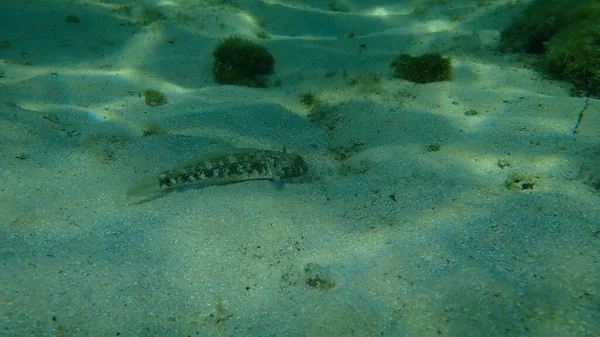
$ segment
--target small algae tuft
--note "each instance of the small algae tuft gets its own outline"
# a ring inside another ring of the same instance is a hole
[[[382,78],[380,74],[373,72],[364,72],[366,73],[361,73],[354,76],[349,76],[348,77],[346,73],[345,79],[348,85],[355,87],[362,93],[367,94],[375,94],[383,92],[382,87]]]
[[[76,15],[72,14],[69,14],[65,16],[65,22],[70,23],[78,23],[82,21]]]
[[[329,147],[329,150],[335,159],[339,161],[344,161],[358,153],[363,150],[365,143],[363,142],[357,142],[355,141],[346,146]]]
[[[311,288],[318,290],[328,290],[334,288],[336,284],[336,282],[333,276],[329,270],[323,267],[317,263],[309,263],[304,266],[305,278],[305,283]]]
[[[396,58],[390,65],[394,68],[394,76],[396,76],[417,83],[426,83],[451,80],[453,75],[452,61],[449,57],[445,57],[438,53],[429,53],[423,55],[414,57],[407,54],[403,54]]]
[[[310,121],[318,125],[327,131],[331,131],[337,128],[338,124],[344,119],[342,113],[340,106],[323,103],[322,104],[318,104],[313,107],[308,117]]]
[[[327,2],[327,7],[330,11],[339,12],[347,12],[349,11],[349,7],[347,5],[336,0],[331,0]]]
[[[318,100],[315,94],[311,92],[307,92],[300,95],[300,102],[305,106],[308,108],[313,108],[318,104]]]
[[[509,176],[505,182],[505,186],[509,189],[514,190],[529,190],[534,189],[537,185],[537,177],[530,176],[520,172],[512,172]]]
[[[428,152],[435,152],[439,151],[441,147],[440,143],[434,143],[425,146],[425,150]]]
[[[594,163],[584,163],[581,167],[578,178],[582,180],[584,184],[588,185],[598,191],[600,191],[600,160],[598,160]]]
[[[498,167],[502,169],[509,167],[512,167],[512,165],[510,161],[506,159],[498,159],[497,164]]]
[[[235,36],[221,40],[213,52],[214,61],[213,68],[213,73],[217,82],[222,83],[243,85],[253,87],[266,87],[268,82],[265,76],[273,71],[274,59],[264,46],[246,39]]]
[[[262,30],[258,30],[254,32],[255,36],[262,39],[268,39],[270,38],[268,33],[266,31]]]
[[[146,136],[159,135],[168,134],[168,130],[162,126],[158,124],[153,123],[148,125],[143,129],[142,136]]]
[[[144,94],[145,102],[148,106],[156,107],[157,106],[162,105],[167,103],[167,99],[166,95],[162,92],[158,90],[152,89],[147,89],[142,93]]]
[[[155,21],[165,19],[165,15],[158,10],[157,9],[145,8],[139,13],[139,17],[137,18],[136,22],[145,25],[147,25]]]

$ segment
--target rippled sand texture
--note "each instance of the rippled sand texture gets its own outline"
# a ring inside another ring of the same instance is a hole
[[[0,258],[0,331],[2,336],[594,336],[600,335],[598,252],[600,248],[600,101],[569,96],[570,84],[549,80],[521,62],[518,55],[497,53],[500,32],[524,6],[512,1],[353,1],[113,1],[15,1],[0,2]],[[204,154],[236,148],[282,149],[302,155],[310,167],[307,175],[287,181],[283,190],[264,180],[182,191],[144,201],[124,195],[129,185]],[[276,59],[268,88],[221,85],[212,80],[212,52],[220,39],[235,34],[263,44]],[[439,52],[453,59],[454,81],[418,85],[392,76],[391,62],[401,53],[416,54]],[[144,94],[147,88],[165,93],[165,104],[146,104]],[[585,116],[574,134],[579,115]]]

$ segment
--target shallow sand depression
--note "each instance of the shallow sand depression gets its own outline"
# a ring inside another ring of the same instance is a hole
[[[0,40],[0,252],[0,331],[5,336],[600,336],[598,252],[600,248],[600,101],[569,96],[570,84],[551,80],[522,63],[517,55],[497,53],[500,32],[523,7],[510,1],[379,1],[376,5],[354,1],[104,1],[4,1],[0,6],[3,16]],[[310,169],[301,178],[285,179],[283,189],[264,179],[186,190],[146,199],[125,196],[130,185],[207,154],[239,148],[258,148],[300,154]],[[277,61],[266,89],[217,84],[212,77],[212,52],[219,40],[236,34],[264,45]],[[419,85],[392,76],[391,62],[399,53],[417,54],[437,51],[453,59],[454,80]],[[145,89],[161,90],[167,103],[154,106],[145,103]]]

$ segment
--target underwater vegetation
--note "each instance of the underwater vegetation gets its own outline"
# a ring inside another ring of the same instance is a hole
[[[304,266],[305,278],[305,283],[311,288],[319,290],[327,290],[331,289],[335,287],[336,283],[335,279],[329,270],[323,267],[317,263],[309,263]]]
[[[167,103],[167,99],[166,95],[162,92],[158,90],[152,89],[147,89],[143,91],[145,102],[148,106],[150,106],[154,107],[165,104]]]
[[[319,102],[317,101],[315,105],[310,107],[311,111],[308,115],[309,120],[314,123],[318,125],[328,132],[335,130],[340,122],[344,119],[339,105],[330,104],[325,102]]]
[[[347,5],[335,0],[331,0],[327,2],[327,7],[330,11],[339,12],[348,12],[349,10],[348,6]]]
[[[536,56],[530,59],[540,70],[557,78],[571,82],[576,88],[589,96],[600,97],[600,3],[596,0],[534,0],[527,8],[523,16],[515,20],[513,24],[503,32],[500,50],[504,52],[524,52]]]
[[[169,133],[167,129],[160,125],[155,123],[151,123],[146,126],[142,132],[142,136],[146,137],[147,136],[160,135],[167,134]]]
[[[259,44],[243,38],[233,36],[221,40],[213,52],[214,61],[213,68],[213,73],[216,81],[220,83],[244,85],[254,87],[264,87],[268,84],[265,76],[273,71],[274,57],[269,53],[265,47]]]
[[[299,96],[300,100],[301,103],[305,106],[310,109],[313,109],[319,102],[319,101],[315,94],[311,92],[308,92],[304,93]]]
[[[426,83],[442,81],[448,81],[452,79],[453,73],[452,62],[450,58],[442,56],[440,53],[428,53],[420,56],[411,56],[407,54],[403,54],[396,58],[391,64],[394,69],[394,75],[407,80],[418,83]]]
[[[425,146],[426,153],[427,152],[436,152],[440,150],[441,146],[441,144],[439,143],[433,143]]]
[[[585,163],[582,165],[580,170],[579,177],[585,184],[593,188],[598,191],[600,191],[600,157],[595,161],[597,162]]]
[[[531,176],[527,174],[520,172],[512,172],[509,176],[505,181],[505,185],[508,189],[515,190],[528,190],[533,189],[537,186],[538,182],[538,177]]]
[[[82,21],[76,15],[72,14],[69,14],[65,16],[65,22],[70,23],[78,23]]]

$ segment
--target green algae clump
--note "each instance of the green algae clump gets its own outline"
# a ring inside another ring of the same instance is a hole
[[[254,87],[265,87],[267,83],[266,75],[272,72],[275,60],[265,47],[259,44],[243,38],[234,36],[221,40],[213,52],[214,61],[213,68],[213,73],[216,81],[220,83],[244,85]]]
[[[165,104],[167,103],[167,99],[165,94],[162,92],[158,90],[152,89],[147,89],[142,93],[144,94],[145,102],[148,105],[154,107]]]
[[[540,70],[559,79],[569,81],[579,90],[589,96],[600,97],[600,29],[600,3],[596,0],[534,0],[526,9],[523,16],[517,19],[502,34],[502,40],[499,47],[501,52],[524,52],[530,54],[529,61]]]
[[[414,57],[407,54],[402,54],[393,61],[391,65],[394,69],[394,75],[407,80],[418,83],[426,83],[442,81],[448,81],[452,79],[453,73],[452,62],[450,58],[442,56],[440,53],[428,53],[423,55]]]
[[[566,28],[550,40],[547,44],[547,60],[545,65],[550,73],[559,78],[570,81],[575,87],[590,96],[596,97],[600,97],[600,29],[600,11],[598,11],[598,18],[595,23],[583,21]]]
[[[533,189],[538,185],[538,181],[537,177],[532,176],[519,172],[512,172],[509,176],[505,181],[505,185],[508,189],[515,190],[529,190]]]

